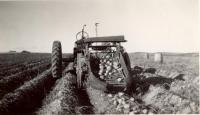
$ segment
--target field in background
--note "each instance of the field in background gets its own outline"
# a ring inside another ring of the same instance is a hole
[[[147,60],[144,56],[145,53],[130,53],[129,55],[131,62],[132,68],[135,64],[136,65],[146,68],[151,67],[158,69],[156,70],[165,70],[171,72],[177,71],[177,72],[190,75],[193,76],[199,76],[199,54],[197,53],[163,53],[164,64],[159,64],[155,62],[154,61],[154,56],[151,52],[150,54],[150,58],[148,59]]]

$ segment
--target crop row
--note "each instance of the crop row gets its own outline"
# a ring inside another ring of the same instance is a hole
[[[52,91],[47,96],[43,102],[43,106],[42,107],[37,113],[40,115],[58,114],[70,114],[75,113],[75,108],[78,104],[78,100],[77,97],[74,92],[75,88],[71,81],[70,80],[71,76],[74,77],[76,77],[68,73],[66,75],[57,81]]]
[[[42,106],[37,113],[37,114],[41,115],[62,114],[60,115],[71,114],[89,114],[93,113],[93,108],[91,104],[88,96],[86,91],[82,89],[77,89],[76,84],[76,75],[74,72],[73,63],[68,63],[68,64],[63,71],[63,77],[57,80],[55,85],[51,92],[47,95],[43,102]]]
[[[33,79],[27,82],[26,83],[15,90],[14,91],[7,94],[0,100],[0,114],[10,113],[14,113],[16,114],[18,113],[23,114],[21,113],[30,114],[33,112],[39,107],[42,100],[46,94],[51,88],[53,85],[55,81],[55,80],[52,76],[50,70],[52,69],[49,69],[45,71],[44,72]]]
[[[3,67],[12,65],[21,63],[26,62],[28,62],[32,60],[41,60],[50,58],[51,55],[47,53],[32,53],[28,54],[18,53],[12,53],[14,54],[8,53],[0,53],[0,67]]]
[[[38,75],[42,72],[50,67],[50,64],[49,63],[45,63],[45,64],[40,65],[33,68],[29,69],[26,70],[15,74],[10,76],[5,77],[0,80],[0,89],[1,91],[0,98],[2,98],[2,96],[11,91],[15,89],[24,83],[24,82],[32,79]]]
[[[16,73],[24,71],[35,67],[36,66],[41,65],[45,63],[49,62],[49,60],[41,60],[43,61],[39,61],[26,64],[22,65],[18,65],[18,67],[13,68],[3,71],[0,72],[0,79],[6,76],[12,75]]]
[[[29,64],[34,63],[41,62],[39,61],[45,60],[50,61],[50,59],[48,58],[44,58],[40,59],[28,60],[24,62],[19,62],[14,64],[8,65],[4,65],[4,66],[0,68],[0,72],[6,71],[11,69],[16,68],[22,67]]]

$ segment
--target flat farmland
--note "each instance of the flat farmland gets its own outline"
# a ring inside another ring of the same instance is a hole
[[[63,55],[63,74],[61,78],[53,78],[51,72],[51,54],[47,53],[2,53],[0,56],[0,114],[29,114],[33,115],[37,114],[41,115],[70,114],[76,113],[77,114],[86,114],[88,113],[93,114],[97,113],[108,114],[137,114],[141,113],[146,114],[169,113],[167,114],[184,113],[188,113],[199,114],[199,53],[189,53],[185,54],[179,53],[163,53],[164,59],[163,65],[154,61],[154,56],[150,52],[150,56],[147,60],[144,53],[128,53],[131,61],[132,74],[136,82],[136,91],[129,95],[123,92],[112,93],[110,92],[103,92],[87,86],[85,90],[77,89],[76,84],[76,74],[73,66],[73,62],[66,62],[67,53]],[[140,67],[143,72],[135,73],[135,67]],[[155,72],[148,72],[145,70],[155,70]]]
[[[130,53],[129,55],[131,62],[131,64],[132,66],[136,65],[144,67],[152,67],[157,69],[158,70],[165,70],[169,72],[177,71],[177,72],[190,75],[193,76],[199,76],[199,54],[197,53],[163,53],[163,60],[164,60],[163,64],[159,64],[155,62],[154,61],[154,55],[150,53],[149,59],[146,59],[144,55],[146,53]]]

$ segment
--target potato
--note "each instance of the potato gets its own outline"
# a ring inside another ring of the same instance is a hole
[[[104,80],[105,76],[101,75],[100,78]]]
[[[113,69],[113,73],[116,73],[118,71],[115,69]]]
[[[101,68],[104,68],[104,65],[103,64],[99,64],[100,69]]]
[[[105,57],[108,59],[110,59],[110,56],[108,55]]]
[[[108,65],[112,66],[113,64],[113,63],[109,61]]]
[[[107,72],[103,75],[108,76],[108,72]]]
[[[122,68],[119,68],[116,70],[121,71],[122,71]]]
[[[122,81],[122,78],[118,78],[117,81],[120,82]]]
[[[115,69],[120,68],[120,64],[118,63],[113,63],[113,66]]]
[[[113,66],[117,66],[118,64],[118,62],[113,62]]]
[[[144,109],[142,110],[143,114],[147,114],[148,112],[148,110],[146,109]]]
[[[104,66],[104,63],[100,63],[99,66]]]
[[[102,71],[98,73],[100,76],[103,75],[103,71]]]
[[[119,104],[122,104],[123,99],[122,101],[122,99],[119,99],[117,100]]]
[[[112,75],[112,72],[109,72],[108,75]]]
[[[118,105],[118,103],[115,99],[113,103],[115,106]]]
[[[106,69],[109,65],[105,65]]]
[[[119,92],[118,94],[120,97],[124,95],[124,93],[123,92]]]
[[[99,71],[103,71],[104,70],[104,66],[100,66],[99,69]]]
[[[134,101],[135,100],[132,96],[130,99],[130,101]]]
[[[110,70],[111,72],[112,67],[111,66],[107,66],[106,70],[109,72]]]
[[[109,98],[113,97],[112,94],[108,94],[108,97],[111,97]]]
[[[127,109],[131,108],[130,107],[130,105],[128,104],[124,104],[124,108]]]

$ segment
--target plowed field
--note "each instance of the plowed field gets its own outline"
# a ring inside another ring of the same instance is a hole
[[[200,111],[199,106],[199,54],[194,53],[188,54],[180,54],[164,53],[164,64],[159,64],[153,61],[153,55],[150,55],[150,59],[145,59],[142,53],[133,53],[129,54],[131,61],[132,72],[136,85],[136,91],[127,95],[125,92],[119,92],[113,93],[100,91],[88,86],[84,89],[77,89],[76,84],[76,74],[75,70],[71,71],[68,71],[71,66],[73,66],[73,62],[63,62],[64,69],[62,77],[56,79],[52,77],[51,70],[50,54],[34,53],[27,54],[20,53],[6,54],[0,54],[0,115],[14,114],[25,115],[29,114],[33,115],[37,114],[42,115],[56,115],[79,114],[96,114],[98,113],[107,114],[160,114],[164,113],[171,114],[185,114],[190,113],[195,114],[199,114]],[[137,71],[139,67],[141,71]],[[65,54],[64,57],[68,57]]]

